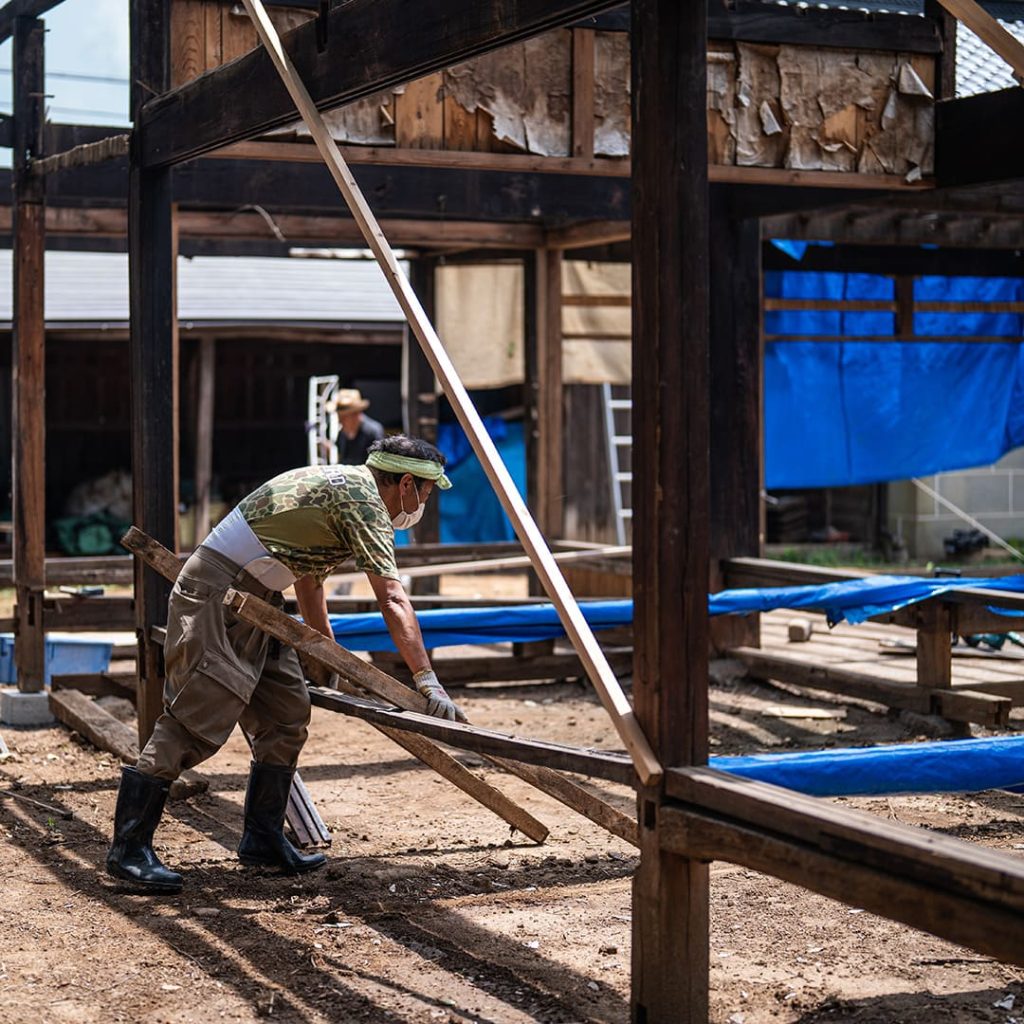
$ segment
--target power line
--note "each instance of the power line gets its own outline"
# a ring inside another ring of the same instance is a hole
[[[86,73],[46,71],[44,76],[49,79],[117,85],[129,85],[129,79],[110,76],[94,75]],[[0,68],[0,74],[12,75],[12,68]]]

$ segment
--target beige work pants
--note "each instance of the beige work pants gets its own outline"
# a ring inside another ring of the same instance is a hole
[[[186,562],[170,596],[164,656],[166,671],[163,712],[137,762],[139,772],[173,781],[183,771],[213,756],[239,723],[252,740],[254,758],[259,762],[294,767],[306,738],[310,714],[310,700],[296,653],[240,618],[221,601],[228,588],[250,591],[281,606],[281,594],[263,588],[224,556],[200,546]]]

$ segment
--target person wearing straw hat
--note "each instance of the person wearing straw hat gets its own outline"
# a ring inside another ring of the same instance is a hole
[[[333,410],[339,421],[339,433],[337,438],[338,462],[344,465],[364,465],[370,448],[374,442],[382,440],[385,435],[383,425],[365,414],[365,410],[369,408],[370,402],[363,397],[358,389],[343,388],[337,391],[334,401]]]
[[[244,864],[276,868],[295,875],[324,865],[323,853],[303,854],[284,836],[283,825],[291,783],[310,720],[310,700],[297,654],[235,615],[221,600],[229,587],[250,592],[281,607],[283,590],[292,585],[305,623],[332,637],[323,582],[342,563],[352,558],[356,568],[365,572],[395,644],[412,673],[415,687],[427,700],[429,713],[450,720],[466,720],[433,673],[414,611],[401,582],[395,560],[394,531],[417,523],[433,490],[450,488],[443,454],[426,441],[399,435],[373,442],[364,466],[308,466],[280,474],[243,499],[186,561],[170,596],[164,653],[165,673],[164,709],[135,767],[124,767],[115,811],[114,840],[107,857],[108,873],[156,892],[179,892],[183,876],[162,866],[151,845],[172,780],[218,751],[239,722],[252,739],[253,755],[238,854]]]

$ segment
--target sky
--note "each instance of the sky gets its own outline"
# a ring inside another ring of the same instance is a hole
[[[122,126],[128,123],[129,32],[128,17],[128,0],[66,0],[43,17],[47,29],[46,44],[46,85],[48,113],[50,121]],[[0,111],[9,113],[11,109],[11,78],[12,42],[0,44]]]

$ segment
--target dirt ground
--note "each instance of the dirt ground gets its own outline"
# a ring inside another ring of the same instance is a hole
[[[239,834],[248,752],[240,735],[202,769],[211,782],[208,794],[170,805],[157,837],[158,853],[187,876],[180,896],[156,898],[132,894],[103,873],[117,783],[117,764],[60,727],[2,731],[12,754],[0,763],[0,787],[73,811],[70,821],[8,796],[0,799],[0,1022],[198,1024],[213,1021],[345,1022],[627,1022],[633,849],[509,776],[485,768],[473,755],[462,759],[545,821],[553,833],[543,847],[531,844],[363,723],[316,709],[301,772],[334,837],[328,868],[299,880],[242,869],[232,853]],[[717,863],[711,867],[711,1019],[722,1024],[1001,1022],[1024,1024],[1024,971],[741,868]],[[872,705],[736,679],[712,686],[712,744],[717,754],[920,739],[897,718]],[[477,724],[561,741],[615,748],[609,721],[585,685],[570,683],[464,688],[457,697]],[[843,801],[874,813],[1024,856],[1024,796],[990,792],[969,798],[944,796]],[[793,719],[764,715],[766,708],[785,704],[845,711],[845,718]],[[627,790],[602,783],[593,787],[624,808],[631,806]]]

